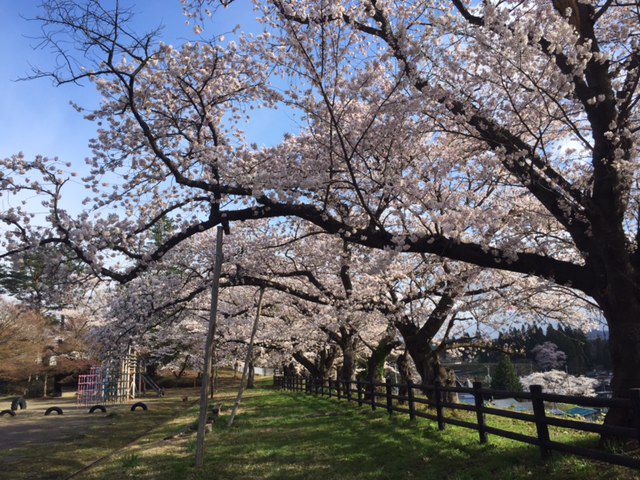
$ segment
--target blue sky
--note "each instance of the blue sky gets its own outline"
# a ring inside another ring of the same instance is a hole
[[[90,107],[97,104],[98,98],[91,85],[80,87],[74,85],[55,87],[49,79],[44,79],[16,82],[15,80],[29,73],[30,63],[45,68],[52,63],[51,53],[46,50],[33,50],[38,41],[28,38],[38,35],[39,23],[23,19],[36,16],[41,0],[0,0],[0,156],[5,157],[21,151],[28,156],[39,154],[58,157],[73,164],[73,168],[82,171],[83,160],[89,153],[87,143],[95,131],[94,124],[83,119],[70,105],[71,100],[83,106]],[[192,27],[186,25],[179,0],[123,0],[124,5],[132,5],[137,14],[133,25],[136,30],[144,30],[163,24],[165,29],[161,39],[167,43],[177,44],[198,38],[193,32]],[[257,113],[247,130],[249,138],[259,144],[273,144],[282,138],[283,133],[291,127],[291,120],[286,112],[265,111]],[[256,22],[248,1],[237,1],[229,9],[217,10],[214,20],[206,24],[207,33],[227,33],[239,23],[243,31],[257,31],[261,28]]]

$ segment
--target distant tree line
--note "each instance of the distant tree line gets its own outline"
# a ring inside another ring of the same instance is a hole
[[[531,325],[525,325],[519,328],[514,327],[502,333],[495,339],[491,341],[491,348],[481,352],[475,359],[482,362],[498,362],[500,358],[500,352],[509,352],[511,360],[527,360],[536,361],[535,348],[547,342],[557,345],[558,349],[566,354],[566,368],[569,373],[580,374],[597,368],[610,370],[612,368],[607,339],[599,338],[588,338],[587,334],[579,329],[561,325],[557,327],[550,325],[545,329],[539,326]]]

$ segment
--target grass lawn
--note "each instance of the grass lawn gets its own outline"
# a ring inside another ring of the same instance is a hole
[[[95,480],[121,478],[146,479],[394,479],[543,479],[628,479],[640,477],[631,470],[557,454],[547,463],[541,462],[538,448],[492,436],[488,445],[479,445],[476,431],[449,426],[445,432],[439,432],[434,422],[420,419],[412,422],[404,415],[388,415],[341,401],[261,388],[247,392],[243,407],[233,427],[227,428],[224,416],[207,438],[205,468],[195,473],[192,467],[195,436],[164,441],[165,436],[194,421],[196,408],[191,408],[108,461],[98,465],[79,478]],[[582,444],[593,443],[593,436],[554,431],[555,438]],[[514,421],[492,417],[489,425],[530,433]],[[227,406],[231,403],[234,392],[227,388],[219,397]]]

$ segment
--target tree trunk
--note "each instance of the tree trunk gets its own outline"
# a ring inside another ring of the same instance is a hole
[[[397,366],[400,378],[400,386],[398,395],[402,397],[406,397],[408,393],[408,389],[406,386],[411,379],[411,375],[408,358],[406,350],[402,354],[398,356],[397,362]],[[406,402],[403,400],[399,400],[398,403],[403,404]]]
[[[611,383],[611,388],[613,397],[629,398],[631,388],[640,388],[640,306],[631,308],[627,305],[616,304],[603,308],[609,329],[609,346],[611,355],[613,375]],[[610,408],[605,418],[605,425],[627,426],[632,424],[632,413],[629,409],[617,408]]]
[[[355,374],[357,357],[356,350],[358,341],[355,336],[345,340],[343,344],[340,345],[343,357],[343,362],[339,371],[339,379],[343,381],[353,381]]]
[[[215,262],[211,292],[211,301],[208,331],[205,346],[203,372],[200,393],[200,399],[198,425],[196,443],[195,467],[200,469],[203,465],[204,457],[204,441],[208,402],[207,390],[209,386],[209,380],[212,361],[212,353],[217,324],[217,310],[219,286],[219,281],[223,259],[222,252],[223,229],[220,225],[217,230]]]
[[[253,348],[255,336],[257,331],[260,317],[264,292],[264,288],[261,288],[259,292],[259,296],[257,304],[256,312],[248,346],[239,389],[228,425],[231,428],[243,395],[245,382],[247,378],[248,370],[250,363],[252,367],[251,359],[253,355]]]
[[[253,362],[249,362],[248,373],[247,387],[245,388],[250,389],[255,388],[255,368]]]
[[[421,380],[422,384],[433,385],[435,381],[439,381],[445,386],[455,386],[455,374],[441,366],[438,351],[434,349],[433,345],[435,337],[446,322],[453,308],[456,298],[464,292],[464,283],[449,284],[443,292],[438,303],[427,319],[422,327],[420,327],[407,318],[396,321],[395,326],[403,338],[406,348],[414,363]],[[447,396],[450,401],[457,401],[457,395],[451,394]],[[424,393],[431,398],[434,391],[425,389]]]
[[[293,358],[305,368],[308,372],[311,377],[316,378],[321,377],[321,375],[316,363],[316,362],[312,361],[305,356],[303,352],[299,351],[292,354]]]
[[[367,360],[367,380],[371,382],[378,383],[382,381],[384,366],[387,358],[394,348],[399,346],[400,342],[396,341],[394,336],[389,334],[382,338],[372,351],[371,354]]]
[[[354,380],[356,368],[357,356],[357,349],[359,341],[356,330],[342,326],[339,328],[339,332],[335,332],[328,330],[326,330],[331,340],[333,340],[338,346],[342,354],[342,363],[338,370],[338,379],[344,381],[350,381]]]
[[[177,374],[174,373],[174,376],[178,379],[182,377],[185,372],[188,365],[188,363],[190,359],[190,354],[187,354],[185,358],[182,363],[181,367]]]
[[[64,379],[65,375],[61,374],[57,374],[52,378],[54,379],[53,388],[53,396],[56,397],[62,397],[63,391],[63,387],[61,381]]]
[[[406,349],[413,362],[420,377],[421,383],[425,385],[433,385],[437,380],[444,386],[455,386],[455,375],[453,371],[447,369],[441,365],[437,351],[432,348],[432,337],[425,337],[419,333],[418,327],[413,324],[406,323],[396,325],[402,336],[405,343]],[[457,396],[455,393],[446,395],[448,401],[457,401]],[[433,396],[433,390],[423,389],[423,393],[430,398]]]
[[[293,354],[293,358],[307,370],[312,378],[327,378],[330,370],[336,358],[338,350],[335,346],[330,346],[332,347],[322,349],[316,356],[313,361],[306,357],[303,352],[299,351]]]

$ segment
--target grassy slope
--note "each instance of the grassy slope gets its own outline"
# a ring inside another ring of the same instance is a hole
[[[204,471],[195,473],[192,468],[194,441],[192,437],[163,442],[164,435],[190,423],[195,417],[195,407],[183,414],[110,461],[98,466],[81,478],[92,479],[134,478],[145,479],[258,479],[403,479],[407,478],[460,479],[526,479],[543,477],[547,480],[562,479],[624,479],[639,478],[631,470],[591,462],[573,457],[556,455],[546,464],[540,461],[537,448],[492,436],[489,445],[479,445],[475,431],[448,426],[446,432],[439,432],[433,423],[427,420],[409,421],[406,416],[395,415],[390,418],[385,414],[344,402],[264,389],[249,391],[240,416],[233,428],[228,429],[225,422],[219,422],[212,435],[208,436]],[[491,424],[498,427],[527,432],[510,420],[492,419]],[[594,441],[590,436],[578,436],[571,440],[583,444]],[[231,404],[232,391],[223,392],[223,402]],[[557,438],[568,439],[568,432],[557,431]]]

